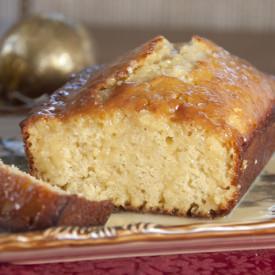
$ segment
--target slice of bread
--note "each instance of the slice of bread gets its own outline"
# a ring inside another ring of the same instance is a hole
[[[101,225],[106,222],[112,210],[113,206],[110,201],[102,201],[100,202],[90,201],[80,196],[67,194],[66,192],[57,187],[54,187],[46,183],[42,182],[12,166],[5,165],[0,160],[0,228],[9,231],[19,231],[45,229],[52,226],[69,225],[71,226],[76,225],[80,226]]]
[[[174,45],[160,35],[105,68],[88,69],[52,95],[51,99],[35,112],[21,124],[26,149],[32,174],[46,181],[55,183],[65,190],[82,195],[90,199],[104,200],[109,199],[118,207],[132,210],[204,217],[222,215],[229,212],[236,204],[269,159],[275,147],[274,104],[274,81],[271,77],[260,72],[248,63],[234,56],[208,40],[196,36],[188,43]]]

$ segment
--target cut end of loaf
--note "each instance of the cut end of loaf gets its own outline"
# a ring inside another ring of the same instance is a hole
[[[157,117],[147,112],[143,112],[131,116],[118,112],[104,119],[84,118],[73,119],[64,124],[57,120],[49,121],[46,128],[43,122],[37,124],[30,129],[32,146],[32,152],[35,157],[36,168],[39,172],[38,176],[48,181],[53,182],[71,193],[81,194],[91,200],[102,200],[111,199],[116,206],[127,209],[162,212],[181,215],[193,215],[206,216],[229,208],[228,201],[233,200],[237,190],[236,186],[232,186],[234,152],[227,148],[219,137],[207,132],[203,128],[191,124],[182,126]],[[41,135],[47,135],[47,140],[42,140]]]
[[[196,121],[189,120],[182,124],[172,120],[168,116],[156,114],[150,110],[140,108],[130,112],[124,103],[123,108],[116,101],[117,95],[112,97],[114,88],[133,84],[146,83],[160,77],[166,77],[179,80],[184,83],[193,83],[192,70],[211,53],[211,48],[196,38],[178,48],[162,38],[155,50],[144,59],[127,68],[128,76],[123,79],[107,79],[104,88],[98,92],[101,104],[111,105],[109,100],[115,100],[117,108],[110,109],[102,115],[93,114],[88,112],[80,115],[73,115],[64,120],[59,117],[44,117],[24,126],[23,132],[26,138],[27,149],[31,158],[33,174],[42,179],[54,183],[70,193],[81,194],[91,200],[111,200],[116,207],[127,209],[182,215],[207,217],[225,213],[229,211],[235,203],[238,195],[238,187],[233,184],[237,162],[236,153],[232,146],[228,146],[228,140],[219,131],[215,132]],[[159,96],[166,97],[156,93],[156,102]],[[131,104],[127,97],[127,104]]]

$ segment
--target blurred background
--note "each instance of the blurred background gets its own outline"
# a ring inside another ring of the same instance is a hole
[[[196,33],[209,37],[235,53],[248,59],[264,70],[270,72],[275,72],[275,59],[273,55],[275,43],[275,0],[169,0],[72,0],[35,0],[31,1],[7,0],[0,0],[0,34],[4,33],[11,24],[15,23],[22,12],[20,2],[24,3],[29,6],[29,13],[40,13],[59,12],[70,18],[81,21],[87,25],[97,44],[98,58],[98,63],[107,62],[114,57],[158,34],[163,34],[173,41],[179,41],[188,40],[192,34]]]
[[[198,34],[213,40],[231,52],[246,59],[263,71],[275,74],[275,0],[129,0],[0,0],[0,99],[0,114],[0,129],[1,121],[7,121],[7,114],[18,113],[22,114],[40,98],[49,93],[64,82],[72,72],[78,71],[88,65],[105,63],[110,61],[117,56],[159,34],[163,34],[170,40],[174,42],[188,41],[193,34]],[[35,14],[45,14],[47,22],[36,19],[28,22],[27,27],[23,20]],[[30,80],[21,82],[20,77],[26,79],[26,75],[36,75]],[[61,26],[51,23],[51,20],[61,21],[65,24]],[[18,134],[10,129],[5,135]],[[47,18],[48,14],[55,14],[55,19]],[[24,47],[18,50],[20,42],[24,41]],[[1,54],[6,58],[1,67]],[[54,59],[48,58],[55,52]],[[41,64],[47,69],[42,70]],[[16,28],[10,28],[16,23]],[[21,58],[18,62],[18,52]],[[60,40],[58,46],[56,40]]]

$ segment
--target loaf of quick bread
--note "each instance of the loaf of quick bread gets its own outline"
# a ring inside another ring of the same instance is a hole
[[[101,225],[105,223],[112,211],[114,205],[109,201],[104,201],[98,202],[90,201],[80,196],[68,194],[59,188],[38,180],[13,166],[4,165],[0,160],[0,229],[17,232],[20,231],[44,229],[53,226],[67,225],[72,226],[76,225],[80,226]]]
[[[76,194],[80,194],[91,200],[111,200],[116,207],[128,210],[203,217],[212,217],[228,213],[236,204],[269,159],[275,147],[274,96],[275,85],[272,77],[260,72],[244,60],[230,54],[225,50],[206,39],[195,37],[188,43],[174,45],[162,36],[158,36],[109,65],[87,69],[51,96],[50,100],[28,117],[21,125],[31,173],[42,180],[54,183],[63,189]]]

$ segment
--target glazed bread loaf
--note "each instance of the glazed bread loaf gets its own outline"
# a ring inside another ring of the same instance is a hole
[[[260,72],[248,63],[230,54],[222,48],[203,38],[195,37],[188,43],[173,45],[161,35],[107,66],[87,69],[52,95],[51,99],[24,121],[21,125],[31,173],[39,178],[56,184],[62,188],[76,194],[81,194],[91,200],[112,200],[115,206],[123,209],[203,217],[211,217],[228,213],[236,204],[271,156],[275,146],[274,105],[274,81],[271,77]]]
[[[19,231],[43,229],[47,228],[51,226],[68,225],[72,226],[75,225],[81,226],[96,225],[101,225],[106,222],[111,212],[113,207],[110,201],[95,202],[87,200],[81,196],[74,195],[70,195],[59,188],[40,181],[21,171],[15,167],[4,165],[0,160],[0,228],[9,231]]]

